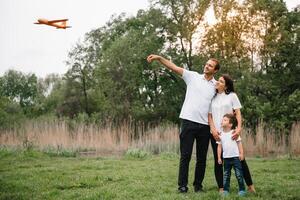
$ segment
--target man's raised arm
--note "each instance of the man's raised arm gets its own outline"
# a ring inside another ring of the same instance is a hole
[[[152,54],[147,57],[147,60],[150,64],[153,60],[156,60],[160,62],[162,64],[167,68],[179,75],[182,76],[183,72],[183,68],[179,67],[170,61],[158,55],[157,55]]]

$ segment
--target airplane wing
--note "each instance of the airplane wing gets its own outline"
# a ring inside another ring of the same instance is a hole
[[[47,22],[49,23],[54,23],[61,22],[68,21],[68,19],[62,19],[58,20],[53,20]]]

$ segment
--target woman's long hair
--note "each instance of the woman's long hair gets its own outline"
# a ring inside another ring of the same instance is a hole
[[[229,93],[234,92],[234,86],[233,81],[229,75],[227,74],[223,74],[222,73],[221,78],[222,76],[225,81],[225,85],[226,89],[225,90],[225,94],[231,94]]]

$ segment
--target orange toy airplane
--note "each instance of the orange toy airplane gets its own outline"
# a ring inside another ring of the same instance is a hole
[[[35,24],[42,24],[56,27],[58,29],[62,29],[71,28],[71,26],[67,26],[66,21],[68,21],[68,19],[51,20],[49,22],[47,19],[40,19],[36,20],[39,21],[34,23]]]

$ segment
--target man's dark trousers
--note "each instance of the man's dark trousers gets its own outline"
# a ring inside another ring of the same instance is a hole
[[[208,125],[198,123],[187,120],[182,120],[181,128],[180,133],[180,159],[179,172],[178,183],[179,187],[186,187],[188,183],[189,161],[190,163],[192,153],[194,140],[196,140],[196,157],[197,161],[196,162],[195,173],[194,184],[193,182],[194,187],[198,187],[202,188],[202,182],[204,178],[206,165],[206,160],[209,142],[210,134],[210,129]]]

